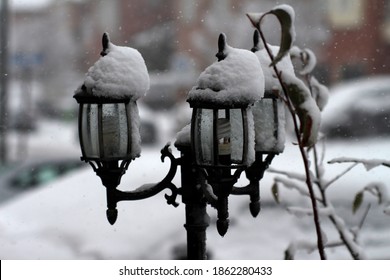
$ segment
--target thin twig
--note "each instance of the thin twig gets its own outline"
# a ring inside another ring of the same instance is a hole
[[[359,255],[354,249],[350,242],[352,242],[345,232],[341,226],[339,220],[341,219],[335,216],[335,214],[328,215],[330,220],[335,227],[339,234],[340,238],[342,242],[346,247],[350,254],[351,254],[352,258],[356,260],[359,259]],[[321,177],[321,175],[318,168],[318,155],[316,146],[314,146],[313,150],[314,158],[316,169],[317,182],[322,198],[322,202],[325,208],[326,207],[332,207],[333,209],[333,205],[328,201],[326,193],[326,189],[329,185],[329,181],[327,184],[323,185],[323,181],[318,177]],[[347,173],[349,171],[345,171],[343,174]],[[340,177],[338,177],[339,179],[342,175]]]
[[[363,214],[362,218],[359,224],[359,227],[357,228],[362,229],[363,226],[366,219],[368,215],[368,213],[371,207],[371,204],[368,204],[366,209],[364,213]]]
[[[312,182],[310,172],[309,161],[304,147],[300,135],[298,123],[295,113],[295,110],[288,95],[287,89],[283,81],[281,74],[278,70],[276,64],[274,64],[273,69],[275,73],[282,88],[284,94],[287,107],[291,114],[294,126],[294,131],[297,138],[299,149],[303,160],[306,177],[306,183],[308,187],[313,210],[314,221],[316,230],[317,238],[317,244],[319,253],[322,260],[325,260],[326,258],[320,222],[318,213],[318,209],[317,202],[315,196]],[[265,48],[272,62],[275,59],[266,41],[266,40],[264,35],[259,25],[258,29],[261,38]]]
[[[342,177],[351,170],[359,164],[357,163],[355,163],[353,164],[342,172],[326,183],[323,187],[325,189],[327,189],[329,186]]]

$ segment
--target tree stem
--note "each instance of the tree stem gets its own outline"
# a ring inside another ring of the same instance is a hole
[[[300,136],[299,129],[298,121],[297,121],[294,108],[289,97],[287,89],[283,81],[282,77],[281,72],[278,71],[276,64],[272,67],[275,73],[282,88],[283,92],[285,96],[285,101],[292,118],[294,126],[294,131],[297,138],[299,149],[303,160],[306,178],[306,183],[308,187],[313,211],[314,222],[316,230],[317,238],[317,245],[321,260],[326,260],[324,245],[319,217],[318,210],[317,202],[315,196],[313,185],[310,174],[309,159],[308,161],[307,155]],[[258,29],[265,48],[272,62],[275,59],[267,43],[264,35],[260,27]]]

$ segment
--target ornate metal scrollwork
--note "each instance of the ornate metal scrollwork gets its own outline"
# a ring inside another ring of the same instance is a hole
[[[123,162],[119,165],[117,161],[113,162],[106,162],[90,163],[96,173],[101,179],[103,184],[107,190],[107,210],[106,212],[107,218],[110,224],[114,224],[117,220],[118,212],[116,208],[118,202],[122,201],[139,200],[145,199],[153,196],[165,189],[171,189],[171,195],[165,194],[165,196],[167,203],[176,207],[178,206],[176,199],[180,191],[172,182],[173,179],[177,171],[178,162],[171,152],[168,143],[161,151],[161,159],[163,163],[166,157],[170,158],[171,164],[168,173],[163,180],[155,184],[145,184],[141,186],[133,191],[122,191],[117,189],[122,176],[125,172],[130,162]]]

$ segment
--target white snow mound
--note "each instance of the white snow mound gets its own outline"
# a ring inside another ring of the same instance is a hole
[[[150,86],[150,81],[149,76],[145,62],[141,54],[134,48],[119,46],[109,43],[109,46],[107,55],[103,56],[88,70],[84,83],[86,93],[98,97],[123,98],[129,98],[132,100],[136,100],[146,94]]]
[[[190,92],[188,102],[210,102],[227,106],[245,104],[252,104],[263,97],[264,93],[264,76],[259,62],[255,54],[247,50],[234,48],[226,45],[225,51],[226,57],[225,59],[214,63],[205,69],[200,75],[195,85]]]

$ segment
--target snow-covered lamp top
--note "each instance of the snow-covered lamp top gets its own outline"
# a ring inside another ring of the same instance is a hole
[[[119,99],[127,99],[135,101],[146,94],[150,86],[149,76],[145,62],[141,54],[136,49],[128,47],[117,46],[110,42],[106,32],[103,36],[103,50],[99,59],[87,72],[83,85],[76,90],[76,94],[82,94],[88,96],[100,98]]]
[[[222,33],[219,38],[219,52],[217,56],[219,60],[208,67],[201,73],[195,85],[189,92],[188,101],[191,104],[209,104],[214,106],[235,107],[252,104],[262,98],[264,94],[264,77],[262,69],[255,54],[247,50],[234,48],[230,46],[226,43],[226,36]]]
[[[265,84],[265,91],[271,91],[277,89],[281,91],[281,86],[275,74],[273,67],[270,66],[272,62],[263,44],[259,38],[260,36],[258,31],[256,30],[254,34],[254,46],[252,50],[257,57],[261,65],[263,71]],[[294,66],[293,65],[290,56],[286,54],[276,65],[278,70],[282,72],[283,77],[283,73],[287,73],[293,76],[295,76]],[[274,57],[278,54],[280,47],[268,44],[269,49]]]

